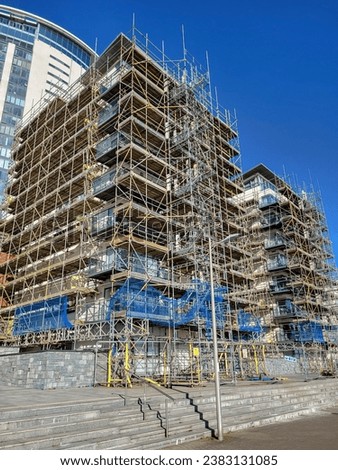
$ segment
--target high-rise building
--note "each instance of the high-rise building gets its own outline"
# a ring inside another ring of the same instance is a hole
[[[2,199],[4,189],[11,160],[11,150],[15,128],[22,117],[39,102],[40,107],[43,103],[42,98],[44,94],[46,100],[64,90],[88,68],[95,53],[82,41],[60,27],[35,15],[10,7],[0,5],[0,199]]]
[[[278,176],[261,163],[243,175],[245,191],[240,197],[246,208],[248,232],[246,250],[251,253],[252,290],[250,291],[251,305],[266,331],[268,342],[275,344],[280,352],[291,355],[302,356],[305,344],[309,356],[317,357],[330,346],[338,344],[337,327],[338,322],[336,296],[336,269],[326,221],[319,193],[296,189],[284,179]]]
[[[180,381],[191,384],[215,377],[215,341],[218,345],[220,373],[225,377],[258,375],[265,372],[266,356],[282,362],[291,356],[304,366],[323,364],[337,355],[336,291],[323,212],[308,195],[296,192],[284,181],[262,165],[242,175],[236,119],[211,98],[209,74],[194,63],[172,61],[135,28],[131,38],[121,34],[74,84],[31,113],[16,132],[5,204],[6,217],[0,225],[0,344],[27,348],[90,349],[100,353],[104,362],[94,370],[108,372],[101,380],[113,384],[129,383],[136,376],[151,376],[166,384]]]
[[[212,363],[211,277],[215,285],[215,308],[223,355],[229,347],[228,339],[231,320],[227,313],[230,291],[245,282],[243,275],[232,266],[243,255],[234,242],[241,230],[240,222],[243,211],[232,199],[242,191],[237,131],[231,114],[211,101],[208,76],[192,63],[183,67],[167,58],[163,64],[162,55],[142,34],[131,40],[121,34],[76,83],[21,126],[17,134],[7,195],[9,215],[1,227],[1,262],[2,338],[24,347],[48,344],[52,347],[100,348],[107,351],[114,351],[111,380],[117,383],[126,372],[123,356],[130,366],[130,373],[158,375],[164,379],[175,374],[175,380],[197,380],[213,374]],[[232,311],[236,312],[242,305],[232,299]],[[5,338],[11,329],[12,339]]]

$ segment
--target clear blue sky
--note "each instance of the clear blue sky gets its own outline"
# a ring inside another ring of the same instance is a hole
[[[187,50],[201,63],[205,63],[205,50],[209,51],[212,85],[217,86],[219,102],[230,110],[237,109],[243,169],[247,170],[261,161],[282,177],[285,173],[300,185],[304,181],[309,189],[312,183],[316,189],[320,189],[335,253],[338,260],[338,200],[337,196],[338,168],[338,0],[212,0],[206,1],[194,0],[90,0],[75,1],[69,0],[7,0],[6,4],[37,14],[65,28],[94,48],[97,37],[98,52],[102,52],[119,32],[130,32],[133,12],[136,16],[136,26],[160,47],[163,39],[168,57],[177,59],[182,57],[181,25],[184,25]]]

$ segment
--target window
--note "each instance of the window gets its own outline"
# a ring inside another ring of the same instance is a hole
[[[106,287],[108,288],[104,288],[104,298],[105,300],[109,300],[111,296],[111,287]]]
[[[39,35],[39,39],[65,54],[79,64],[86,67],[90,65],[91,57],[89,53],[85,51],[82,47],[74,43],[74,41],[68,38],[62,34],[44,25],[40,25]]]
[[[1,20],[0,22],[0,32],[6,36],[12,37],[29,43],[34,43],[34,34],[28,33],[25,32],[20,30],[15,27],[2,24],[1,25]],[[1,17],[0,20],[2,19]]]
[[[6,97],[6,102],[9,103],[14,104],[18,106],[24,107],[25,103],[25,100],[9,94]]]
[[[1,157],[8,157],[6,158],[0,158],[0,168],[2,168],[6,170],[8,170],[10,165],[10,160],[7,158],[10,158],[10,149],[6,149],[2,148],[1,149],[0,151]]]

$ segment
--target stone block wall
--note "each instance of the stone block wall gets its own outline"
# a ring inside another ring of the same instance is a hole
[[[19,352],[19,347],[12,347],[0,346],[0,356],[5,355],[14,354],[18,354]]]
[[[57,388],[77,387],[92,386],[94,378],[95,356],[91,351],[44,351],[33,353],[4,355],[0,356],[0,382],[5,385],[18,386],[24,388],[52,389]]]

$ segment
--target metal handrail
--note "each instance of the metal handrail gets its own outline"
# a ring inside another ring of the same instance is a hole
[[[165,433],[165,437],[168,438],[169,436],[170,419],[169,418],[169,408],[168,404],[169,400],[174,403],[176,402],[175,398],[171,397],[169,394],[162,390],[162,385],[159,384],[151,379],[141,377],[135,374],[132,374],[133,377],[141,381],[145,386],[144,391],[144,395],[143,402],[140,398],[139,401],[140,405],[143,406],[147,405],[146,390],[146,385],[160,392],[165,397],[164,401],[165,409],[165,423],[164,427]],[[157,413],[161,416],[160,412]]]

